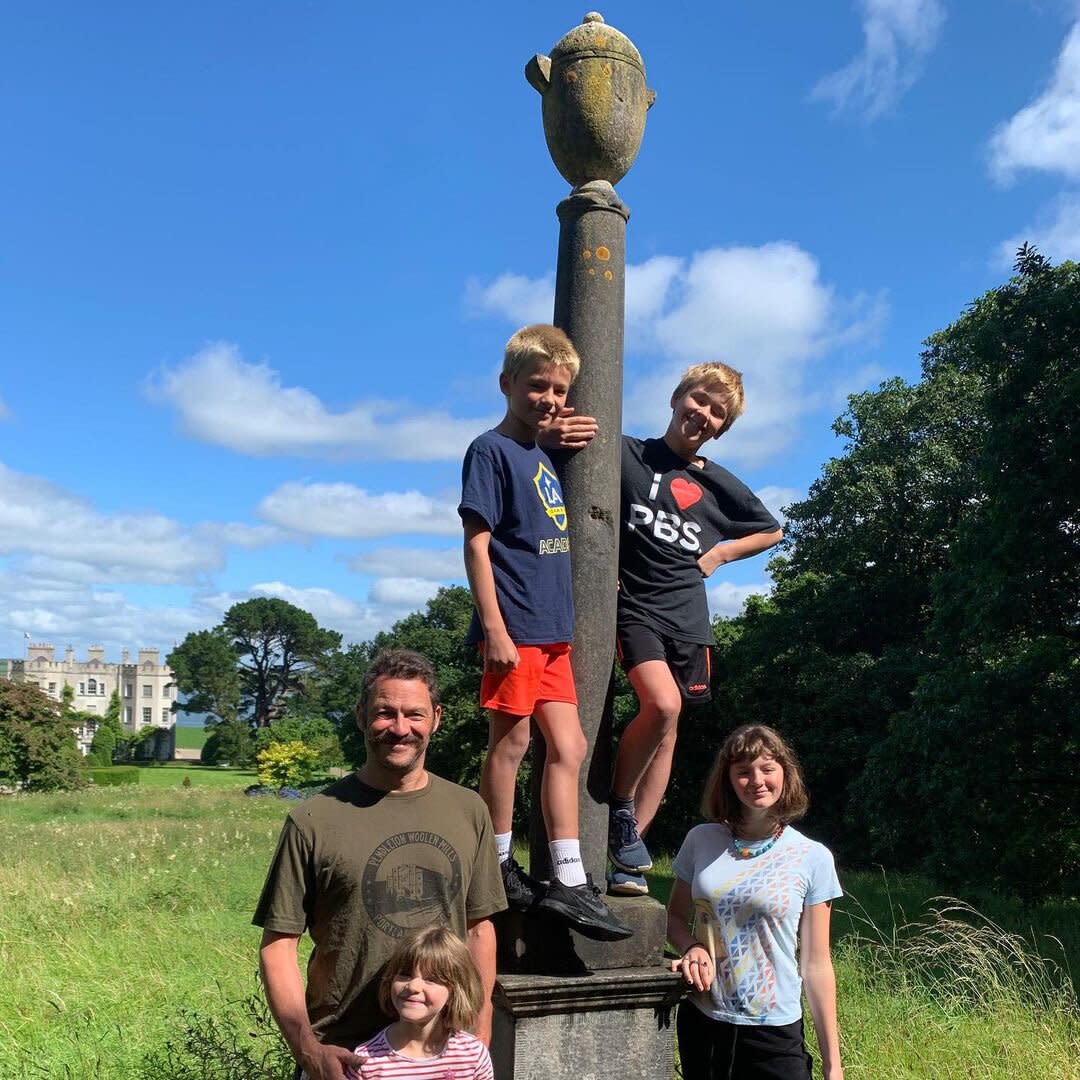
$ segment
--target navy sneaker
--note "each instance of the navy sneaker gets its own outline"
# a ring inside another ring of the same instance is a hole
[[[648,895],[648,885],[644,876],[640,874],[632,874],[615,868],[607,874],[608,893],[612,895],[625,896],[635,896]]]
[[[508,906],[511,910],[524,911],[531,911],[546,893],[545,886],[529,875],[511,856],[499,864]]]
[[[629,810],[620,809],[611,812],[609,816],[609,856],[616,868],[632,874],[639,874],[652,868],[652,860],[646,846],[638,833],[635,819]]]
[[[592,939],[609,941],[622,940],[632,936],[633,930],[614,915],[601,898],[599,890],[588,876],[586,883],[570,887],[555,879],[550,882],[546,894],[538,905],[538,910],[556,915],[568,921],[573,929]]]

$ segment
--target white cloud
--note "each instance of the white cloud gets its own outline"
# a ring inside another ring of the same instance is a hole
[[[465,295],[466,312],[475,315],[494,315],[502,317],[518,326],[536,323],[550,323],[553,316],[554,284],[554,274],[550,273],[538,279],[530,279],[524,276],[508,272],[498,277],[488,285],[473,277],[466,282]]]
[[[683,260],[674,256],[658,255],[641,264],[630,264],[626,270],[626,322],[631,331],[639,324],[647,323],[657,318],[664,308],[670,289],[675,282],[683,266]]]
[[[723,581],[707,588],[707,597],[712,617],[730,618],[739,615],[747,598],[752,595],[767,595],[771,590],[771,586],[766,583],[743,585],[736,585],[730,582]]]
[[[936,45],[945,20],[945,11],[939,0],[859,0],[858,6],[862,12],[863,49],[849,64],[822,78],[811,91],[811,99],[831,102],[837,110],[849,108],[862,113],[870,121],[891,108],[921,75],[925,59]]]
[[[830,383],[843,376],[842,370],[810,387],[806,371],[814,361],[835,349],[875,340],[887,316],[885,297],[861,295],[848,299],[839,298],[832,286],[822,281],[817,260],[795,243],[777,242],[755,247],[713,248],[682,262],[665,286],[666,303],[651,322],[638,328],[637,345],[656,348],[669,362],[652,365],[638,377],[629,372],[626,384],[625,427],[652,435],[664,429],[670,416],[669,398],[684,365],[716,358],[743,371],[747,394],[747,412],[723,438],[723,460],[756,465],[781,452],[795,438],[798,417],[827,402]]]
[[[801,498],[802,494],[798,489],[774,485],[768,485],[759,489],[756,493],[758,497],[782,526],[787,522],[781,508],[789,505]]]
[[[433,581],[416,578],[398,578],[382,578],[373,584],[369,594],[370,601],[383,605],[403,608],[409,611],[421,610],[427,603],[438,591],[439,585]]]
[[[257,512],[266,521],[296,533],[341,538],[368,539],[403,533],[443,535],[452,535],[460,532],[460,522],[456,510],[456,500],[433,497],[414,490],[374,494],[346,483],[309,483],[289,482],[262,499]]]
[[[181,606],[158,603],[134,604],[119,590],[98,589],[86,584],[39,576],[21,563],[12,571],[0,572],[0,641],[4,656],[23,655],[23,632],[29,632],[35,641],[51,641],[60,649],[70,643],[75,645],[77,658],[85,658],[85,645],[92,643],[105,645],[109,657],[118,661],[121,648],[158,647],[165,654],[190,631],[208,627],[219,621],[223,610],[196,600]]]
[[[447,549],[434,549],[391,547],[384,547],[362,552],[347,561],[350,569],[358,573],[379,577],[407,577],[428,581],[443,582],[464,580],[465,576],[462,545]]]
[[[361,642],[370,640],[379,632],[390,628],[396,621],[417,610],[422,609],[437,590],[436,586],[423,582],[427,590],[409,589],[393,581],[384,589],[377,588],[381,583],[374,583],[367,604],[344,596],[327,589],[315,587],[294,587],[282,582],[271,582],[252,585],[250,595],[279,597],[311,613],[322,627],[341,632],[347,642]],[[234,603],[247,597],[242,594],[235,594],[229,601]]]
[[[183,430],[200,441],[256,456],[292,455],[306,457],[361,458],[421,461],[458,459],[477,432],[497,421],[491,417],[458,419],[443,411],[422,411],[408,402],[365,401],[334,413],[314,394],[305,388],[283,386],[279,373],[267,365],[247,363],[235,345],[215,342],[173,368],[165,368],[146,385],[149,398],[175,407]]]
[[[841,297],[821,277],[817,260],[797,244],[781,241],[755,247],[741,246],[708,249],[687,259],[662,254],[627,268],[627,328],[633,353],[659,353],[667,362],[650,361],[647,368],[628,362],[625,392],[624,426],[629,430],[652,435],[664,429],[670,416],[668,401],[685,365],[709,359],[725,360],[744,372],[749,406],[746,413],[723,439],[723,460],[756,465],[781,452],[795,438],[798,416],[834,401],[833,384],[850,385],[851,374],[842,368],[808,388],[807,366],[831,351],[876,341],[889,314],[884,294]],[[488,310],[518,324],[525,312],[492,306]],[[520,293],[528,295],[528,280],[515,277]],[[547,277],[530,282],[536,289],[547,288]]]
[[[1050,84],[1044,92],[995,131],[990,141],[990,165],[995,176],[1002,182],[1009,182],[1020,169],[1030,169],[1061,173],[1072,179],[1080,178],[1080,21],[1071,28],[1059,55]]]
[[[1060,196],[1040,213],[1035,222],[999,245],[995,254],[994,264],[1003,267],[1011,267],[1015,260],[1017,251],[1024,242],[1032,243],[1044,255],[1056,263],[1065,260],[1080,260],[1080,192],[1070,192]]]
[[[10,409],[2,399],[0,399],[0,422],[9,420],[12,416]]]
[[[0,554],[24,555],[36,560],[52,560],[52,569],[68,580],[157,584],[192,581],[223,566],[226,546],[244,541],[244,547],[260,546],[278,536],[277,530],[233,524],[208,523],[188,526],[154,512],[109,514],[99,513],[88,500],[66,491],[44,479],[16,472],[0,463]]]

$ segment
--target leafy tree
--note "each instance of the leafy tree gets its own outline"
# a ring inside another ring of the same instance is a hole
[[[181,644],[167,655],[166,662],[173,671],[177,687],[185,696],[185,700],[176,702],[176,709],[188,713],[207,714],[217,721],[236,721],[240,712],[241,686],[236,653],[223,627],[219,626],[212,629],[189,633]]]
[[[956,324],[932,338],[925,363],[930,373],[953,369],[983,381],[983,436],[973,463],[978,486],[959,525],[948,570],[933,581],[935,607],[927,644],[931,662],[916,691],[911,709],[894,717],[889,736],[872,758],[871,768],[922,813],[914,815],[925,834],[924,862],[946,880],[983,880],[1034,897],[1048,890],[1074,893],[1080,886],[1080,710],[1080,500],[1080,267],[1070,262],[1056,268],[1026,246],[1018,255],[1016,279],[978,299]],[[875,835],[891,849],[904,839],[884,817],[875,824]]]
[[[289,698],[301,688],[305,676],[313,672],[321,660],[340,646],[341,634],[321,628],[311,614],[279,598],[256,598],[231,606],[219,627],[189,635],[166,659],[175,674],[177,685],[187,699],[178,707],[188,712],[206,712],[224,722],[242,718],[257,728],[267,726],[284,713]]]
[[[735,724],[760,718],[789,735],[804,761],[814,802],[807,826],[828,838],[846,860],[924,868],[956,883],[1009,883],[1013,889],[1075,891],[1080,884],[1078,681],[1077,627],[1080,530],[1077,477],[1080,386],[1080,277],[1074,263],[1055,268],[1029,249],[1020,253],[1016,279],[976,300],[954,325],[928,339],[920,383],[891,379],[876,391],[853,395],[834,429],[846,443],[802,501],[789,508],[785,551],[769,564],[776,588],[770,598],[753,598],[738,618],[717,623],[719,690],[702,741],[686,740],[662,822],[692,820],[703,761]]]
[[[224,720],[207,726],[210,732],[200,754],[201,763],[207,765],[230,765],[241,768],[247,768],[253,764],[256,751],[252,728],[246,723],[236,720]]]
[[[62,704],[51,699],[36,686],[0,680],[0,786],[24,786],[30,790],[51,790],[76,788],[82,786],[79,770],[81,760],[70,718]]]

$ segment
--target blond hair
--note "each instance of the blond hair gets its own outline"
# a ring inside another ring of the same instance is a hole
[[[784,773],[782,793],[770,813],[780,821],[790,822],[803,817],[810,804],[798,760],[794,752],[778,732],[768,726],[751,724],[739,727],[729,735],[721,747],[703,791],[701,811],[705,818],[732,826],[738,823],[743,809],[730,781],[730,769],[732,765],[762,756],[773,758],[782,768]]]
[[[421,930],[404,939],[396,948],[385,966],[378,990],[378,1004],[388,1016],[397,1016],[393,1001],[393,980],[398,975],[411,975],[419,973],[425,978],[445,985],[450,993],[442,1015],[443,1026],[450,1031],[473,1030],[483,1003],[483,988],[472,957],[464,943],[445,926],[432,926]]]
[[[745,406],[745,398],[742,374],[726,364],[717,361],[697,364],[686,369],[672,395],[672,401],[684,395],[692,389],[699,386],[709,393],[717,392],[725,399],[726,411],[725,419],[717,437],[727,431],[738,417],[743,413]]]
[[[546,324],[534,324],[519,329],[506,343],[502,373],[513,381],[525,366],[532,361],[544,361],[554,367],[566,369],[572,383],[580,371],[580,359],[576,350],[565,332],[554,326]]]

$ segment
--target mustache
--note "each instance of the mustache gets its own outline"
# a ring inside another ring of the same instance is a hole
[[[417,746],[422,743],[422,739],[414,735],[398,736],[389,731],[385,731],[376,735],[369,735],[369,740],[372,744],[397,746],[395,745]]]

